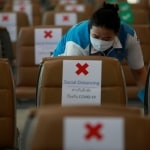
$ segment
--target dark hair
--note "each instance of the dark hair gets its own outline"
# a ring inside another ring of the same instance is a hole
[[[119,30],[120,26],[120,18],[118,14],[119,6],[116,4],[111,4],[104,2],[102,6],[97,10],[94,12],[90,19],[90,29],[93,25],[96,26],[105,27],[109,29],[112,29],[116,34]]]

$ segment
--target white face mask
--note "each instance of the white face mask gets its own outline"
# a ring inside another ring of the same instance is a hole
[[[98,51],[104,51],[108,49],[113,45],[114,41],[115,40],[111,41],[106,41],[94,38],[91,36],[90,37],[91,43],[94,48]]]

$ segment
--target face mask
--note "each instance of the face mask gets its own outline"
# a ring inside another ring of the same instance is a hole
[[[113,45],[114,41],[106,41],[97,39],[90,36],[90,39],[93,47],[98,51],[104,51],[108,49]]]

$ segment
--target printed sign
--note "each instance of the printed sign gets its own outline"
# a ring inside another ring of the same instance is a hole
[[[67,4],[69,5],[65,5],[65,10],[68,11],[82,12],[86,11],[85,10],[85,6],[81,4]]]
[[[1,13],[0,16],[0,26],[7,28],[8,31],[12,42],[15,42],[17,38],[17,22],[16,24],[17,20],[16,15],[15,13]]]
[[[96,105],[100,105],[101,103],[101,79],[102,63],[101,61],[89,60],[64,60],[63,63],[63,70],[62,89],[62,105],[78,105],[85,104]]]
[[[123,118],[101,117],[100,118],[96,117],[65,117],[63,123],[63,139],[64,139],[63,143],[64,149],[62,150],[124,150],[124,120]]]
[[[32,26],[32,6],[30,2],[28,1],[20,3],[14,3],[13,6],[13,11],[17,11],[26,13],[28,17],[29,21],[29,22]]]
[[[34,33],[35,33],[34,37],[35,41],[35,64],[40,64],[42,60],[42,58],[47,57],[49,57],[53,51],[57,43],[60,39],[62,36],[62,28],[46,28],[40,29],[36,28]]]
[[[65,12],[67,13],[57,13],[55,14],[55,18],[54,22],[55,20],[55,25],[73,25],[77,23],[77,14],[76,13],[72,13],[68,12],[69,13]]]

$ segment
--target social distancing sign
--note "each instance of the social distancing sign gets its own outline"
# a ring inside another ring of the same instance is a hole
[[[101,103],[101,86],[102,66],[102,61],[88,60],[63,60],[63,68],[62,87],[62,105],[79,105],[83,104],[96,105],[100,105]]]

